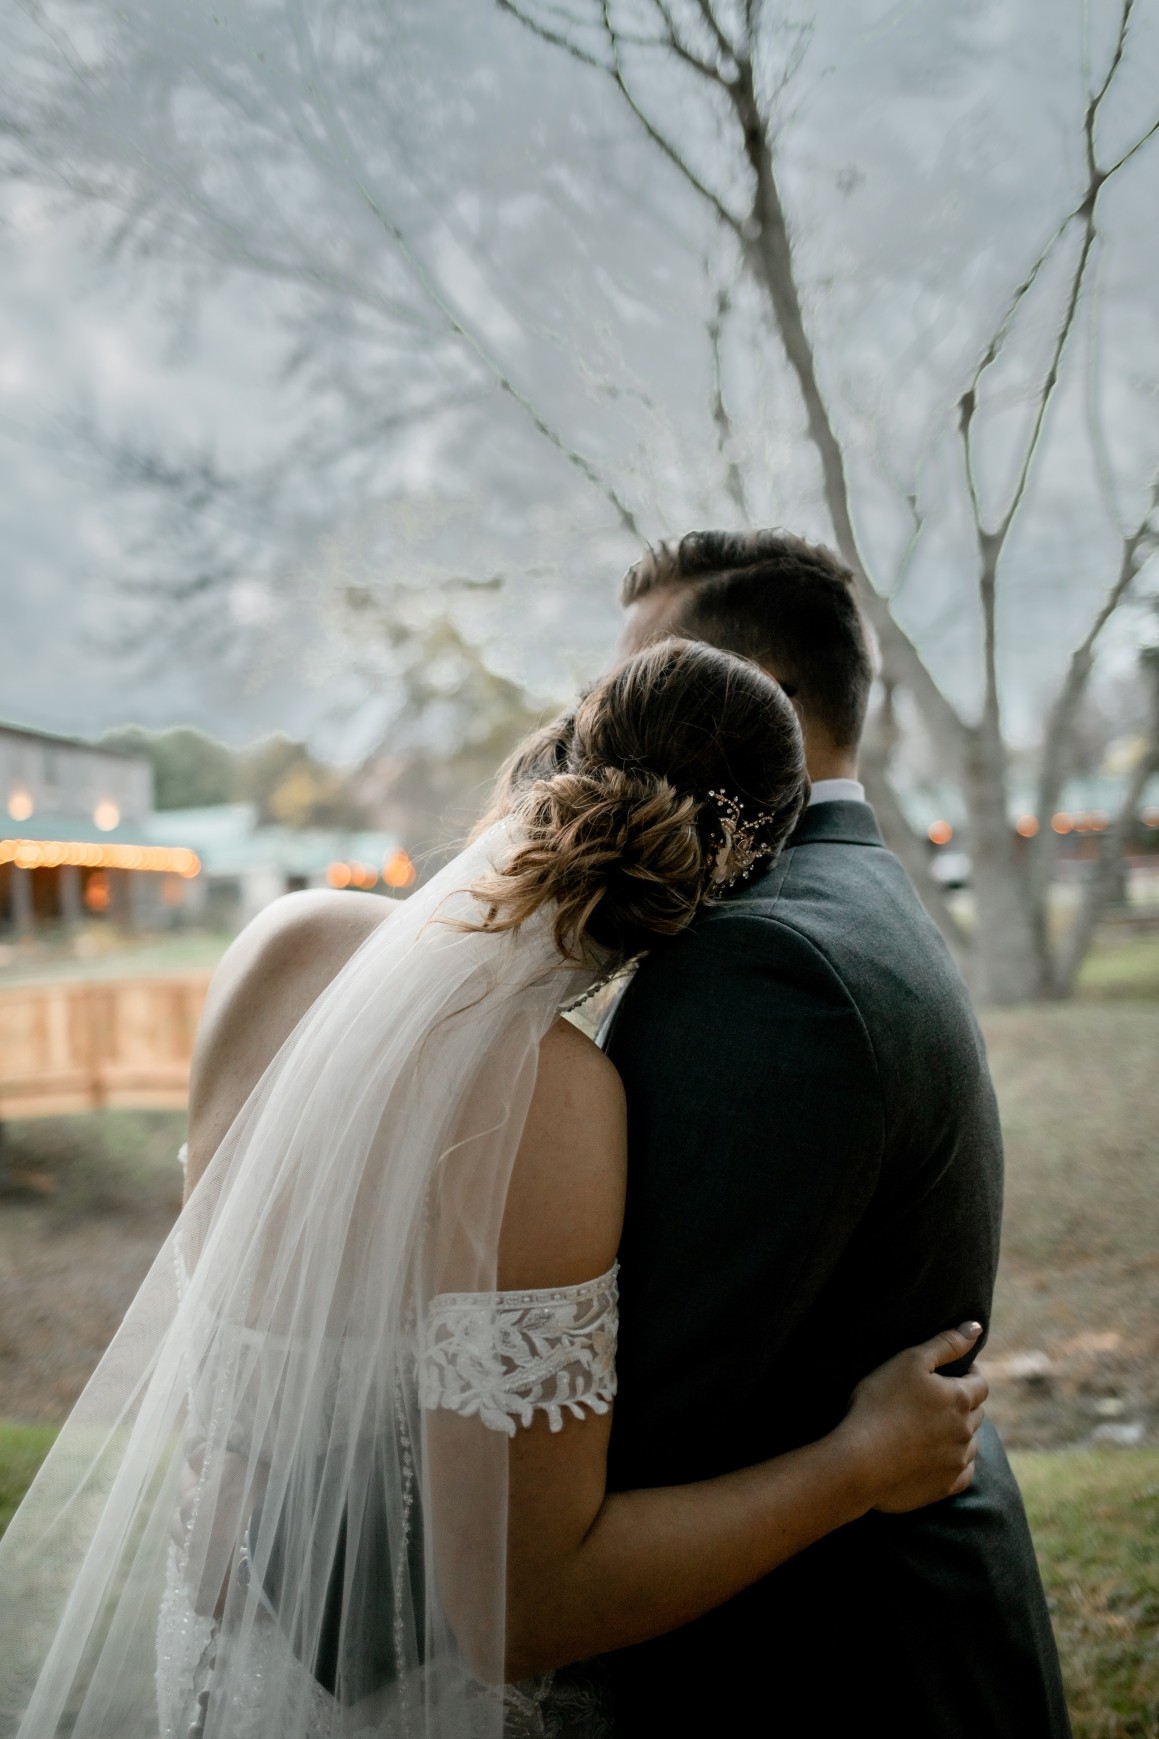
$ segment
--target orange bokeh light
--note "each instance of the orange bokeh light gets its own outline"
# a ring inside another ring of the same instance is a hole
[[[106,911],[110,905],[111,893],[107,874],[101,870],[97,870],[87,878],[83,894],[83,903],[89,911],[100,913]]]
[[[1073,817],[1069,813],[1060,811],[1053,815],[1051,823],[1052,830],[1059,835],[1066,835],[1072,832],[1075,825]]]
[[[384,862],[382,874],[383,880],[388,887],[398,889],[410,887],[416,880],[416,871],[414,865],[407,852],[402,848],[397,848]]]
[[[936,820],[928,827],[928,836],[931,842],[939,847],[951,842],[954,836],[954,830],[951,824],[945,820]]]
[[[340,889],[349,887],[351,880],[351,872],[348,865],[338,862],[333,862],[328,868],[326,874],[327,883],[333,888]]]
[[[1036,817],[1032,815],[1025,815],[1020,817],[1016,823],[1016,833],[1021,837],[1027,839],[1034,838],[1040,830],[1039,823]]]
[[[16,789],[11,794],[7,804],[8,813],[13,820],[23,821],[29,819],[34,811],[34,804],[30,794],[22,789]]]

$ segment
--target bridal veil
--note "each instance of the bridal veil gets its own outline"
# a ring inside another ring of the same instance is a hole
[[[469,887],[512,848],[506,824],[499,824],[390,915],[312,1006],[261,1079],[204,1174],[0,1546],[0,1728],[3,1739],[307,1738],[368,1733],[440,1739],[498,1739],[502,1727],[507,1438],[469,1417],[419,1409],[415,1338],[436,1295],[493,1292],[504,1195],[534,1084],[538,1043],[559,1011],[592,977],[562,962],[544,914],[500,936],[459,927],[481,916]]]

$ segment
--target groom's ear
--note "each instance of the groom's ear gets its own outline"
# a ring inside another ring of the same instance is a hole
[[[799,697],[800,684],[792,677],[786,674],[765,658],[761,658],[760,663],[765,673],[775,681],[792,704],[803,731],[805,726],[804,712]]]

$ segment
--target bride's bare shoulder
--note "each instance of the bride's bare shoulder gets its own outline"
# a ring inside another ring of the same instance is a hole
[[[623,1087],[618,1071],[598,1045],[571,1021],[561,1017],[555,1021],[541,1042],[536,1091],[562,1103],[582,1098],[590,1112],[620,1115],[623,1105]]]
[[[190,1081],[190,1178],[196,1179],[250,1091],[307,1009],[368,937],[389,917],[397,902],[375,894],[322,889],[297,892],[280,897],[259,913],[231,943],[212,978],[198,1030]]]
[[[508,1193],[500,1247],[500,1284],[504,1289],[575,1284],[607,1271],[615,1259],[622,1229],[627,1158],[626,1105],[620,1074],[590,1038],[562,1019],[549,1030],[540,1047],[536,1084]]]
[[[372,894],[322,889],[297,892],[279,897],[256,916],[230,944],[212,980],[203,1015],[203,1029],[223,1019],[252,1014],[259,1004],[263,1015],[271,1014],[279,1002],[287,999],[301,1014],[394,908],[395,902]]]

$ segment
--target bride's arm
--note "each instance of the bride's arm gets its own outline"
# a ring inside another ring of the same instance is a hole
[[[567,1417],[557,1433],[542,1413],[511,1440],[508,1539],[507,1674],[517,1678],[654,1637],[706,1613],[826,1534],[874,1508],[910,1509],[964,1489],[970,1480],[986,1382],[976,1374],[958,1380],[933,1375],[937,1367],[968,1353],[972,1337],[955,1330],[896,1358],[860,1385],[845,1421],[824,1440],[746,1470],[684,1486],[610,1493],[605,1489],[610,1416]],[[626,1157],[624,1095],[613,1066],[579,1033],[560,1025],[544,1043],[533,1104],[508,1195],[500,1251],[500,1285],[504,1290],[568,1285],[605,1272],[614,1261],[622,1223]]]

